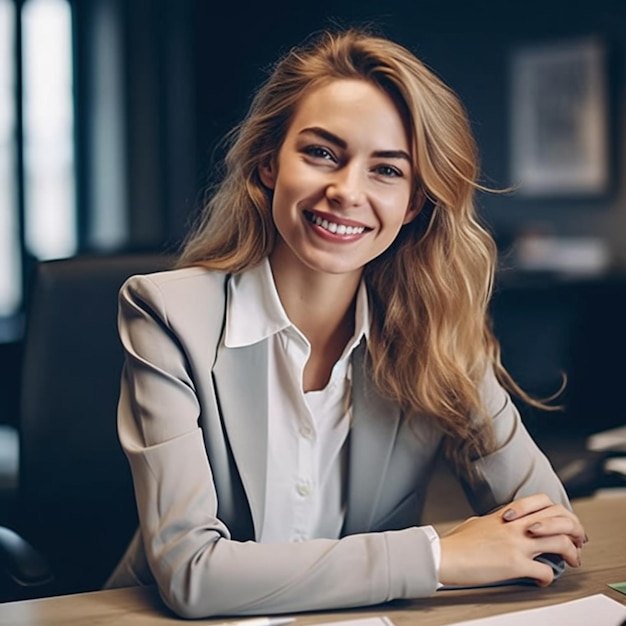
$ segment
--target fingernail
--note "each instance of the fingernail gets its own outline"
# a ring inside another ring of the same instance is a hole
[[[538,522],[537,522],[529,526],[527,530],[530,532],[533,532],[538,529],[541,528],[542,524]]]
[[[516,514],[514,510],[509,508],[509,509],[505,510],[503,514],[502,515],[502,519],[506,521],[510,521],[516,518]]]
[[[589,542],[589,538],[587,534],[585,532],[584,538],[584,542],[585,544]]]

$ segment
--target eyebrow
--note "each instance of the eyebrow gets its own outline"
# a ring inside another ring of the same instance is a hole
[[[299,134],[311,133],[318,136],[342,149],[347,149],[347,142],[336,135],[325,129],[320,127],[308,127],[301,130]],[[377,158],[398,159],[406,160],[410,164],[412,164],[412,160],[409,154],[403,150],[381,150],[373,152],[373,156]]]

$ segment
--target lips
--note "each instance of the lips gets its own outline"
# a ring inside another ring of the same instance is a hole
[[[371,229],[362,225],[358,225],[348,224],[343,221],[328,220],[329,219],[316,214],[310,211],[305,211],[304,214],[307,220],[318,227],[334,235],[343,236],[358,236]]]

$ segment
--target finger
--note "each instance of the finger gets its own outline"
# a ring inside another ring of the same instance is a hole
[[[528,570],[528,576],[536,581],[538,585],[544,587],[550,585],[554,579],[554,571],[550,566],[533,560],[533,561]]]
[[[542,537],[534,540],[532,548],[533,552],[533,557],[537,557],[541,554],[555,554],[559,556],[570,566],[576,568],[580,567],[582,563],[581,558],[581,551],[571,540],[567,535],[558,535],[556,536]]]
[[[537,494],[522,498],[513,502],[506,507],[499,513],[501,517],[505,522],[509,522],[531,514],[544,509],[553,505],[553,503],[547,495],[543,494]]]
[[[561,505],[553,505],[542,510],[527,516],[518,520],[518,524],[525,524],[527,533],[536,536],[544,536],[552,534],[568,534],[578,547],[582,547],[588,540],[584,527],[577,516],[569,509]]]
[[[526,528],[526,533],[531,536],[538,537],[543,537],[553,535],[568,535],[577,548],[581,548],[586,542],[586,534],[584,528],[576,516],[571,515],[551,515],[535,521],[532,517],[528,520],[529,524]]]

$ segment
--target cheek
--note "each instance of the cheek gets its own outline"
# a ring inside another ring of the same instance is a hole
[[[283,185],[277,185],[274,190],[271,203],[273,216],[275,222],[280,222],[285,220],[285,216],[289,214],[293,195],[290,189]]]
[[[293,188],[283,183],[277,184],[274,190],[271,202],[271,209],[273,221],[276,228],[283,237],[287,236],[294,229],[297,218],[298,197]]]
[[[298,171],[297,168],[292,168],[288,171],[284,171],[278,181],[274,190],[273,205],[274,211],[294,212],[302,203],[307,203],[315,199],[322,191],[324,187],[321,180],[313,173],[305,171]]]
[[[403,224],[407,215],[408,207],[409,207],[410,195],[402,190],[397,193],[386,196],[385,202],[380,205],[383,207],[383,219],[388,227],[398,231]]]

